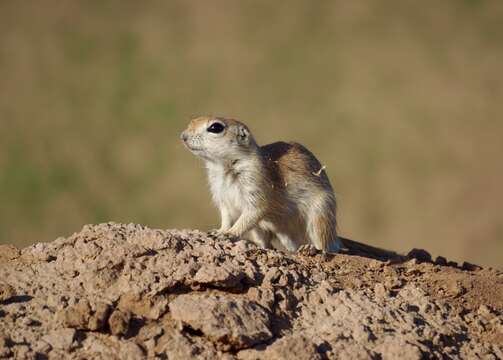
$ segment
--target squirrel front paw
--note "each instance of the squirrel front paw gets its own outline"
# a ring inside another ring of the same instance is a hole
[[[225,231],[221,231],[220,229],[213,229],[207,232],[207,236],[213,239],[217,240],[225,240],[236,241],[238,238],[234,235],[230,233]]]

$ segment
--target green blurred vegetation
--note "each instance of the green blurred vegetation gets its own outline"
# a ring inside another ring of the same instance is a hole
[[[503,261],[503,167],[501,158],[503,147],[503,1],[446,0],[442,1],[298,1],[280,2],[258,1],[30,1],[0,1],[0,242],[23,246],[79,231],[83,224],[107,221],[134,222],[162,228],[208,228],[217,226],[218,215],[211,205],[202,165],[179,144],[178,135],[192,115],[215,114],[237,117],[248,123],[260,143],[294,139],[310,147],[325,165],[339,196],[341,232],[346,236],[405,252],[416,246],[451,258],[502,267]]]

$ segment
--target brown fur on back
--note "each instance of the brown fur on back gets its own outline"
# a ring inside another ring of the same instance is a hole
[[[267,165],[275,168],[279,171],[272,171],[273,174],[276,175],[273,181],[282,183],[284,185],[308,181],[323,187],[331,188],[329,180],[321,164],[313,154],[306,148],[302,145],[294,142],[277,142],[266,145],[260,147],[261,152],[265,160],[270,163]]]

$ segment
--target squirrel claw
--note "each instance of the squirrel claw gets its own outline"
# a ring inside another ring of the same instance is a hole
[[[314,256],[321,252],[317,249],[311,244],[303,244],[305,245],[301,245],[297,250],[297,253],[301,255],[310,256]]]
[[[228,240],[233,242],[237,240],[238,238],[235,236],[227,232],[223,232],[219,230],[215,229],[214,229],[207,232],[207,236],[215,240]]]
[[[213,229],[211,230],[206,233],[208,237],[214,239],[218,238],[221,234],[221,232],[217,229]]]

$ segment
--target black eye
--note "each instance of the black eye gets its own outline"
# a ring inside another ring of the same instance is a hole
[[[215,122],[207,128],[207,131],[213,133],[220,133],[224,130],[225,126],[221,123],[217,122]]]

